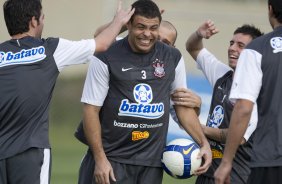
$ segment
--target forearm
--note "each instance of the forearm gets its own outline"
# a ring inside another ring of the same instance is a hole
[[[122,23],[117,20],[114,19],[113,21],[106,25],[105,26],[98,35],[95,32],[95,36],[96,48],[95,52],[102,52],[108,49],[110,45],[114,42],[122,27],[123,26]]]
[[[95,160],[96,159],[97,159],[105,157],[105,155],[102,143],[101,132],[101,127],[100,123],[99,116],[100,107],[94,106],[88,104],[84,104],[84,117],[83,126],[85,135],[89,146],[93,154]]]
[[[201,125],[197,116],[196,111],[192,108],[188,108],[184,106],[175,106],[176,113],[180,123],[185,130],[185,131],[189,133],[196,142],[201,146],[208,145],[208,142],[205,136],[201,127]]]
[[[224,154],[223,161],[228,163],[232,162],[238,147],[240,144],[243,138],[243,136],[247,128],[251,113],[252,107],[253,104],[249,101],[245,100],[238,100],[235,105],[232,114],[230,126],[228,132],[225,148]]]
[[[215,128],[209,127],[203,125],[202,127],[205,135],[207,138],[217,141],[221,143],[226,143],[227,136],[228,132],[228,128],[222,129]],[[240,144],[244,144],[246,142],[245,138],[242,138],[241,142],[240,143]]]
[[[202,127],[205,135],[207,138],[217,141],[221,143],[225,143],[226,141],[226,140],[228,129],[221,129],[209,127],[203,125]]]
[[[96,29],[95,33],[94,34],[94,38],[95,38],[104,30],[111,24],[109,23],[107,23],[103,25]]]
[[[194,60],[196,60],[199,53],[203,48],[203,43],[202,39],[203,39],[199,34],[199,32],[195,31],[196,32],[192,33],[186,42],[186,49],[191,56],[192,56]]]
[[[104,30],[110,25],[110,23],[106,23],[108,24],[105,24],[99,27],[96,31],[94,35],[94,39],[95,38]],[[127,28],[124,24],[121,28],[120,32],[118,33],[120,34],[126,31],[127,29]]]

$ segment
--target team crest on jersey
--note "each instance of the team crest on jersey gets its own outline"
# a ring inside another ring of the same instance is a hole
[[[123,99],[120,106],[119,111],[119,116],[127,116],[138,117],[148,119],[156,119],[161,117],[164,113],[164,104],[162,103],[155,103],[151,104],[151,103],[153,99],[153,93],[150,85],[144,83],[140,83],[135,86],[133,90],[133,94],[134,98],[137,103],[130,103],[128,99]]]
[[[221,105],[217,105],[214,109],[212,113],[208,119],[208,121],[207,126],[209,127],[218,128],[221,124],[223,120],[224,116],[224,110],[222,106]]]
[[[45,58],[46,58],[45,52],[45,48],[42,46],[38,47],[37,47],[25,50],[26,49],[21,50],[21,51],[16,53],[8,52],[0,52],[0,67],[9,66],[7,65],[25,64],[34,63],[40,61],[41,61]]]
[[[270,42],[272,48],[274,49],[273,52],[274,53],[282,52],[282,37],[275,37],[271,39]]]
[[[164,63],[158,59],[156,59],[153,63],[152,65],[155,69],[154,74],[155,76],[161,78],[165,76]]]

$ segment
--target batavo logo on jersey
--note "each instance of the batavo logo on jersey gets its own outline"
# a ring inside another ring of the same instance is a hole
[[[38,47],[37,47],[25,50],[26,49],[21,50],[21,51],[16,53],[8,52],[0,52],[0,67],[2,67],[10,65],[23,64],[27,64],[36,62],[41,61],[45,58],[46,58],[45,52],[45,48],[42,46]]]
[[[223,158],[223,153],[215,149],[212,149],[212,157],[213,159],[218,158]]]
[[[133,131],[132,134],[132,141],[137,141],[138,140],[145,139],[149,138],[149,132],[147,131],[142,132],[140,131]]]
[[[140,83],[135,86],[133,90],[133,94],[134,98],[137,103],[130,103],[128,99],[123,99],[119,108],[119,112],[118,115],[121,116],[125,116],[138,117],[148,119],[156,119],[161,117],[164,113],[164,104],[162,103],[157,103],[149,104],[152,102],[153,98],[153,93],[151,88],[150,85],[144,83]]]

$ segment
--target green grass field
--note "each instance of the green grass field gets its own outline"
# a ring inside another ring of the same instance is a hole
[[[80,162],[87,148],[76,140],[73,135],[76,128],[81,118],[82,114],[82,106],[80,102],[80,97],[82,89],[83,83],[83,79],[79,78],[63,79],[59,78],[57,85],[55,89],[50,111],[50,139],[52,147],[52,173],[51,184],[77,184],[78,172]],[[195,177],[189,178],[191,179],[181,180],[175,179],[165,174],[164,177],[163,184],[191,184],[195,182]]]

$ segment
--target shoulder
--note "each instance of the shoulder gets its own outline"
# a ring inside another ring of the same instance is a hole
[[[163,51],[168,52],[172,54],[179,55],[181,55],[181,52],[176,48],[168,45],[162,42],[158,41],[156,43],[156,49]]]
[[[114,42],[106,51],[98,53],[97,56],[100,57],[110,56],[114,57],[123,53],[125,49],[126,51],[127,49],[126,42],[125,38]]]
[[[249,44],[248,44],[246,48],[249,49],[254,50],[260,53],[264,53],[262,52],[268,50],[273,50],[273,53],[276,49],[281,50],[282,48],[282,39],[281,35],[282,33],[282,29],[280,28],[279,30],[275,30],[271,32],[259,37],[255,39]]]
[[[59,43],[60,39],[61,38],[56,38],[50,37],[46,39],[42,39],[43,43],[47,44],[49,48],[54,48],[54,51],[56,49]]]
[[[160,53],[163,57],[164,58],[169,60],[170,61],[174,61],[178,63],[181,60],[182,56],[181,52],[176,48],[168,45],[159,41],[157,41],[156,44],[156,51]]]

